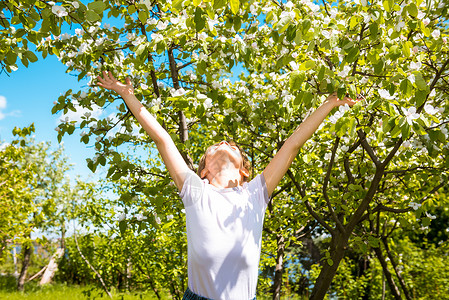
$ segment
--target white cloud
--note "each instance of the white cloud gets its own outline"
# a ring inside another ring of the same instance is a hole
[[[1,111],[5,109],[7,105],[7,101],[5,96],[0,95],[0,120],[4,119],[6,115]]]
[[[0,96],[0,109],[5,109],[7,105],[7,102],[6,97],[5,97],[1,95]]]

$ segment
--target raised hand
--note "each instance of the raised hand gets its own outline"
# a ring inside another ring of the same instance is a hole
[[[359,98],[356,100],[353,99],[348,97],[344,97],[343,99],[339,99],[337,95],[337,92],[334,92],[327,97],[326,102],[332,103],[334,107],[347,104],[350,106],[356,105],[357,101],[362,100]]]
[[[113,76],[111,72],[109,72],[103,71],[103,77],[97,75],[98,85],[104,88],[112,90],[116,92],[120,95],[122,96],[129,95],[133,95],[134,93],[134,89],[131,82],[130,78],[126,78],[126,83],[123,83],[118,80]]]

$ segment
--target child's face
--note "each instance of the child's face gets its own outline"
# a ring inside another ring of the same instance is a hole
[[[234,162],[239,167],[243,165],[243,159],[237,146],[231,145],[227,141],[223,141],[212,146],[207,150],[206,159],[206,167],[208,164],[208,162],[212,162],[218,159],[229,159],[230,162]]]
[[[233,168],[241,170],[245,174],[249,173],[243,166],[243,158],[241,154],[240,150],[236,145],[232,145],[225,141],[221,142],[209,147],[206,153],[205,167],[203,171],[206,173],[209,170],[215,167],[220,166],[220,168]]]

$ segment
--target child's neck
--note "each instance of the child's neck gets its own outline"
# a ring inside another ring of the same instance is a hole
[[[218,188],[230,188],[239,186],[242,182],[242,177],[239,169],[231,168],[226,168],[222,169],[216,170],[216,172],[212,171],[208,173],[206,177],[211,185]]]

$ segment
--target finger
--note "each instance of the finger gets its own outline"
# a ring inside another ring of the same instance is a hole
[[[131,85],[131,80],[128,76],[126,79],[126,83],[129,85]]]
[[[109,71],[109,78],[114,81],[118,81],[117,80],[113,75],[111,71]]]
[[[105,84],[106,82],[101,76],[97,76],[97,80],[102,84]]]

